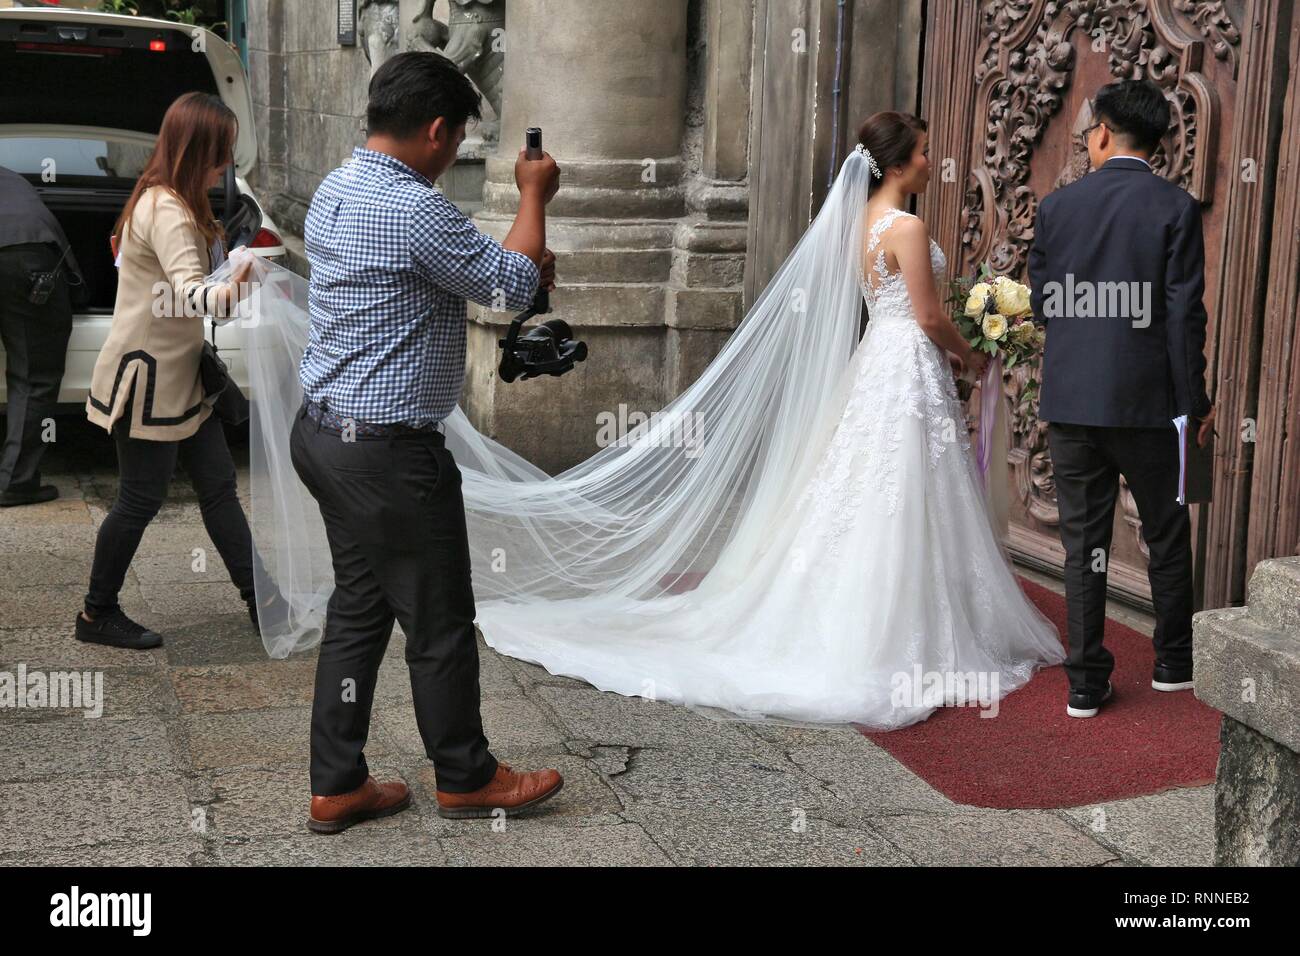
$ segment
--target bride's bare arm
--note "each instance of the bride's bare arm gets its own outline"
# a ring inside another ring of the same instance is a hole
[[[981,353],[976,353],[959,333],[956,326],[941,304],[936,288],[931,264],[928,233],[922,220],[901,216],[899,221],[889,229],[888,246],[897,260],[906,284],[916,320],[927,336],[938,346],[959,357],[966,366],[979,374],[986,359]]]

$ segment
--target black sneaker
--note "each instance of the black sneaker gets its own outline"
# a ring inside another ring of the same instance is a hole
[[[53,485],[40,485],[42,486],[23,489],[9,489],[0,493],[0,507],[9,507],[41,503],[57,499],[59,495],[57,487]]]
[[[162,646],[163,640],[160,635],[131,620],[119,607],[113,611],[100,614],[93,622],[88,620],[79,612],[77,616],[75,636],[79,641],[129,649],[147,649]]]
[[[1109,680],[1104,691],[1091,690],[1079,691],[1071,691],[1067,706],[1067,715],[1076,718],[1089,718],[1094,716],[1099,712],[1102,704],[1112,696],[1113,689]]]
[[[1157,662],[1154,668],[1151,685],[1154,690],[1165,692],[1174,692],[1193,688],[1194,684],[1192,667],[1170,667]]]

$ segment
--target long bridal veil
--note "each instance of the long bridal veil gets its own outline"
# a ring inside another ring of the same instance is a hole
[[[682,595],[739,581],[776,517],[784,514],[815,465],[815,451],[839,417],[846,369],[856,343],[861,311],[860,270],[864,215],[870,172],[856,150],[846,160],[819,214],[723,348],[694,384],[634,430],[562,474],[550,476],[473,427],[460,408],[445,421],[447,444],[460,467],[480,620],[501,604],[541,622],[552,612],[595,628],[630,613],[643,615],[671,609]],[[309,325],[306,282],[286,269],[255,259],[252,291],[239,310],[252,404],[250,431],[251,515],[258,560],[256,582],[263,639],[269,655],[279,659],[318,643],[333,575],[320,513],[289,462],[288,435],[302,398],[297,371]]]

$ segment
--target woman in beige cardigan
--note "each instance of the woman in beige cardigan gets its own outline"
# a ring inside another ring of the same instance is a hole
[[[211,413],[216,396],[204,396],[199,369],[206,316],[224,316],[234,305],[249,268],[238,270],[230,283],[211,284],[204,279],[223,260],[221,229],[210,208],[207,191],[219,182],[231,157],[237,129],[235,115],[215,96],[190,92],[172,103],[164,118],[156,146],[114,230],[113,245],[118,257],[119,279],[111,330],[94,368],[87,405],[87,418],[108,430],[115,440],[120,476],[118,496],[99,530],[84,610],[77,616],[76,637],[81,641],[133,648],[158,647],[163,638],[128,618],[117,603],[119,592],[144,531],[161,506],[178,458],[198,494],[204,525],[256,622],[251,531],[237,497],[235,468],[220,421]]]

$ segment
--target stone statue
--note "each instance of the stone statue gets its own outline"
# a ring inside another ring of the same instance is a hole
[[[357,16],[358,39],[370,65],[371,77],[385,61],[398,51],[399,45],[398,37],[399,29],[398,0],[360,0]]]
[[[489,103],[495,115],[480,126],[483,141],[495,141],[498,135],[505,45],[505,0],[450,0],[450,14],[448,24],[434,19],[432,13],[436,0],[423,0],[421,10],[413,19],[416,28],[407,48],[414,50],[436,50],[452,60],[463,73],[468,76]]]

